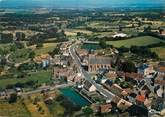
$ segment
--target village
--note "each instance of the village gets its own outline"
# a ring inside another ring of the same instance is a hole
[[[8,10],[0,10],[0,34],[0,116],[23,117],[98,117],[102,116],[107,117],[165,117],[165,57],[164,53],[165,37],[165,25],[164,21],[165,13],[154,8],[152,15],[149,10],[144,10],[122,9],[121,11],[117,9],[106,9],[102,10],[98,9],[87,10],[63,9],[54,9],[50,10],[41,8],[31,10],[26,14],[19,11],[16,12]]]

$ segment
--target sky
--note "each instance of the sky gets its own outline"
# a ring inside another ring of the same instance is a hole
[[[0,7],[17,7],[21,6],[24,7],[29,6],[36,7],[34,6],[45,7],[112,7],[117,5],[118,6],[137,6],[144,5],[145,8],[145,5],[165,5],[165,0],[0,0]]]

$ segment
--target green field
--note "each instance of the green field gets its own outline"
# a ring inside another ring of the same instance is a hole
[[[45,54],[49,52],[53,51],[57,44],[58,43],[44,43],[42,48],[36,49],[34,50],[37,56],[38,55]]]
[[[32,73],[31,72],[30,76],[28,75],[24,78],[14,78],[0,79],[0,86],[1,88],[5,88],[8,84],[15,84],[19,82],[20,83],[24,83],[28,81],[38,81],[39,84],[43,83],[47,83],[51,82],[51,71],[38,71],[40,72]]]
[[[122,47],[120,46],[130,47],[134,45],[135,46],[145,46],[158,43],[163,42],[165,42],[165,41],[159,39],[154,37],[148,36],[144,36],[142,37],[138,37],[125,40],[111,41],[107,41],[107,44],[112,45],[116,47]]]
[[[28,111],[22,103],[23,102],[19,101],[16,103],[10,104],[7,102],[0,102],[0,116],[11,117],[31,117],[29,112]]]
[[[165,60],[165,46],[163,46],[159,47],[151,48],[151,51],[156,52],[159,57],[164,60]]]
[[[11,53],[9,57],[9,61],[16,63],[22,62],[28,60],[29,58],[29,54],[31,50],[29,49],[20,49],[16,50],[16,51]]]

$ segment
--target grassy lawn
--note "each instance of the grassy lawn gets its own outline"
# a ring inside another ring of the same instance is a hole
[[[58,43],[44,43],[42,48],[37,49],[37,48],[34,50],[36,54],[36,55],[45,54],[51,51],[53,51],[57,44]]]
[[[154,37],[148,36],[144,36],[142,37],[138,37],[130,39],[125,40],[111,41],[107,41],[107,44],[112,45],[116,47],[121,47],[122,46],[129,47],[134,45],[139,46],[146,46],[152,44],[158,43],[161,42],[165,42],[165,41],[159,39]]]
[[[151,51],[156,52],[161,59],[165,60],[165,46],[163,46],[159,47],[151,48]]]
[[[19,101],[16,103],[10,104],[7,102],[0,102],[0,114],[1,116],[12,117],[31,117],[30,114],[26,108],[22,103],[23,102]]]
[[[24,83],[28,81],[38,81],[39,84],[43,83],[47,83],[51,82],[51,71],[39,71],[35,73],[31,73],[30,75],[26,76],[26,78],[21,79],[15,78],[1,79],[0,80],[0,86],[1,88],[5,88],[8,84],[15,84],[19,82],[22,83]]]

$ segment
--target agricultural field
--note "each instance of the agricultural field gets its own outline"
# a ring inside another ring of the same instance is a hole
[[[34,103],[35,97],[34,99],[32,95],[31,98],[32,99],[25,99],[24,102],[27,109],[31,114],[31,117],[52,117],[50,113],[43,100],[41,98],[35,105]]]
[[[45,43],[44,42],[43,47],[37,49],[36,47],[34,50],[37,56],[38,55],[45,54],[51,51],[53,51],[57,44],[58,43]]]
[[[3,79],[5,78],[1,79],[0,77],[0,88],[5,88],[8,84],[12,85],[10,84],[23,83],[30,81],[38,81],[38,84],[47,83],[51,82],[51,71],[37,71],[39,72],[30,73],[30,75],[26,75],[26,77],[24,78],[9,78]]]
[[[24,98],[24,102],[27,109],[31,114],[32,117],[59,117],[59,115],[63,115],[64,113],[64,109],[58,102],[54,101],[50,104],[46,104],[44,101],[44,99],[46,99],[48,97],[56,98],[59,94],[59,92],[57,91],[54,91],[44,94],[39,93],[33,94],[29,97]]]
[[[165,46],[163,46],[159,47],[151,48],[151,51],[156,52],[159,57],[164,60],[165,60]]]
[[[142,37],[138,37],[125,40],[111,41],[107,41],[107,44],[112,45],[116,47],[121,47],[122,46],[126,47],[130,47],[134,45],[135,46],[145,46],[158,43],[163,42],[165,42],[165,41],[159,39],[154,37],[148,36],[144,36]]]
[[[10,104],[7,102],[0,102],[0,116],[11,117],[31,117],[30,113],[29,112],[26,108],[24,104],[23,105],[22,101],[18,101],[15,103]]]
[[[69,29],[65,31],[65,34],[68,36],[76,36],[78,32],[83,33],[88,35],[92,34],[92,32],[84,29],[85,30],[79,29]]]

